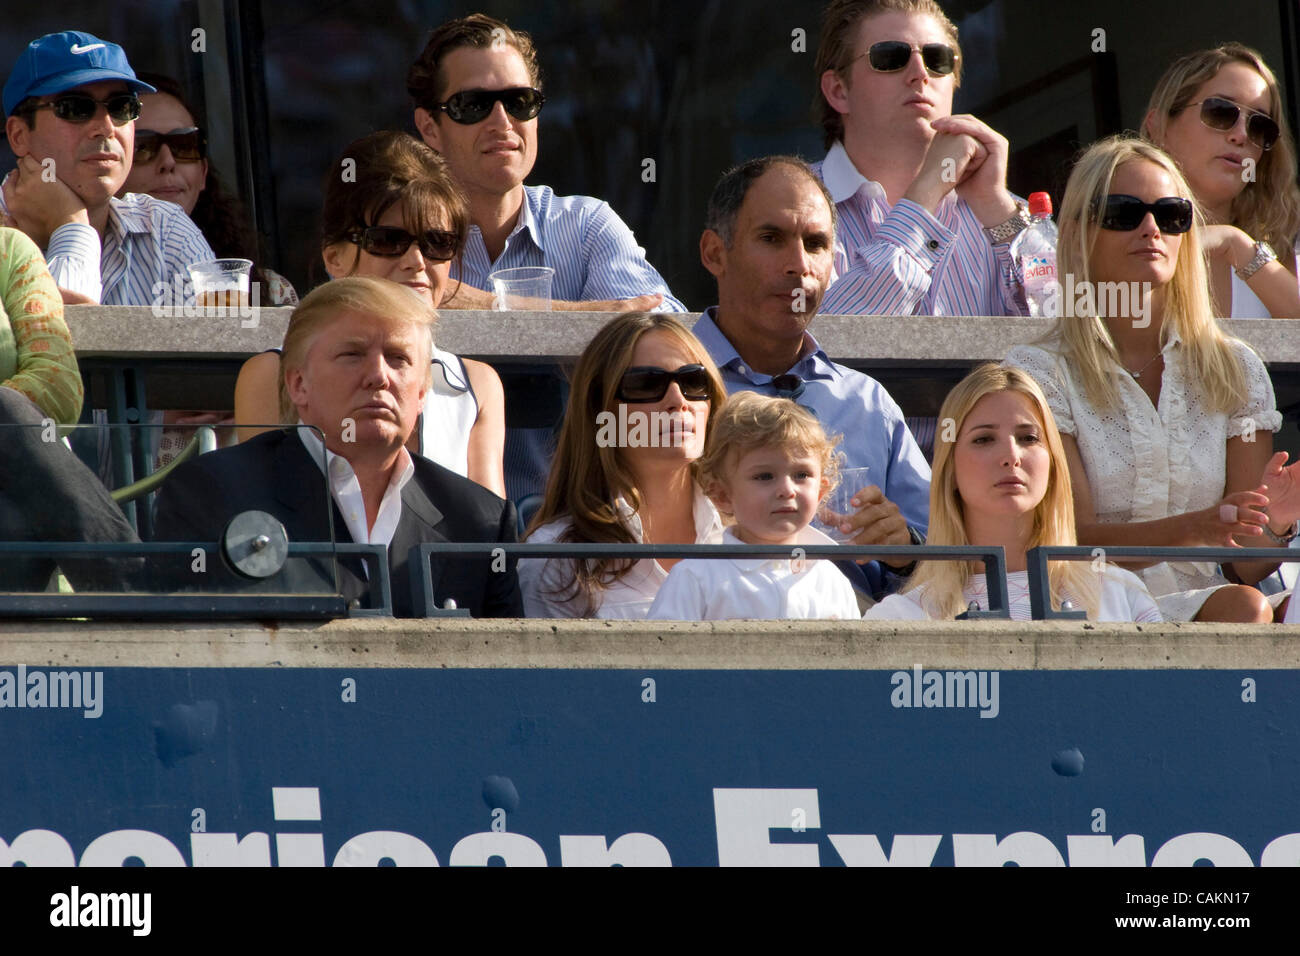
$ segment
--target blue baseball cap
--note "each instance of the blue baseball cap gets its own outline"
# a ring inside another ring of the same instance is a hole
[[[3,105],[6,116],[12,115],[18,104],[28,97],[59,93],[85,84],[108,80],[123,80],[134,92],[155,93],[155,88],[137,79],[122,47],[81,31],[65,31],[45,35],[29,44],[15,65],[3,89]]]

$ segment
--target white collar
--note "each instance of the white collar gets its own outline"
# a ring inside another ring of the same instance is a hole
[[[865,177],[855,166],[844,147],[842,141],[837,140],[831,147],[823,161],[821,169],[823,181],[836,205],[853,197],[864,187],[876,198],[882,201],[888,201],[883,188],[880,184]]]
[[[722,519],[714,505],[697,484],[693,484],[693,517],[696,534],[696,542],[719,541],[723,534]],[[616,509],[625,526],[630,530],[639,543],[644,543],[643,528],[639,514],[633,510],[624,497],[618,496],[615,505]]]
[[[795,570],[793,558],[798,557],[792,554],[790,558],[733,558],[729,559],[742,571],[753,571],[767,569],[788,569],[793,573],[801,573],[807,566]],[[791,546],[792,550],[804,546],[835,546],[838,542],[809,525],[802,528],[796,537],[796,543]],[[735,534],[735,525],[726,527],[723,536],[723,543],[729,545],[749,545]],[[822,559],[814,558],[809,561]]]
[[[348,480],[356,480],[354,469],[346,458],[331,451],[325,446],[313,427],[308,427],[300,419],[296,430],[310,457],[330,480],[333,491]],[[399,491],[412,479],[414,470],[413,460],[404,445],[400,450],[398,462],[389,483],[390,487],[396,486]]]

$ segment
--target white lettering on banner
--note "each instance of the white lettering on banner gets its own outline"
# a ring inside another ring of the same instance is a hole
[[[793,824],[798,810],[807,829],[822,829],[818,789],[714,788],[713,793],[719,865],[727,866],[817,866],[821,863],[816,836],[801,839]],[[994,833],[953,833],[952,856],[955,866],[1065,866],[1080,867],[1148,865],[1143,835],[1066,834],[1064,858],[1053,839],[1030,830],[1000,836]],[[604,834],[558,835],[562,866],[672,866],[669,849],[660,838],[645,832],[629,832],[611,840]],[[828,834],[826,838],[847,866],[931,867],[944,838],[942,834]],[[429,844],[415,834],[375,829],[347,838],[333,855],[332,866],[373,867],[388,861],[397,866],[439,866],[439,859]],[[125,829],[107,832],[92,840],[81,855],[80,866],[118,867],[133,859],[147,866],[186,866],[184,853],[165,836],[148,830]],[[490,831],[469,834],[454,844],[447,858],[450,866],[487,866],[495,857],[509,866],[548,866],[547,855],[537,840],[519,833]],[[270,835],[265,832],[193,832],[189,834],[192,866],[272,867]],[[1216,866],[1254,866],[1248,850],[1228,836],[1204,831],[1175,835],[1156,850],[1150,866],[1189,867],[1206,860]],[[18,833],[9,843],[0,836],[0,866],[74,866],[79,861],[65,836],[43,828]],[[327,858],[323,833],[275,833],[275,866],[325,867]],[[278,795],[277,820],[321,819],[319,788],[272,788]],[[1278,835],[1262,849],[1259,866],[1300,866],[1300,832]],[[772,830],[783,831],[795,839],[788,842],[772,842]]]
[[[848,867],[930,867],[943,835],[898,835],[894,837],[890,854],[887,858],[876,835],[828,835],[828,839]]]
[[[560,835],[561,865],[565,867],[610,867],[615,865],[645,867],[669,867],[673,864],[666,846],[654,836],[644,833],[627,833],[616,839],[613,844],[607,846],[606,839],[604,835]]]
[[[714,788],[715,819],[719,866],[820,866],[819,851],[817,843],[793,843],[771,844],[769,836],[770,829],[791,830],[794,810],[806,810],[804,821],[807,829],[817,829],[821,827],[817,789],[732,789]]]

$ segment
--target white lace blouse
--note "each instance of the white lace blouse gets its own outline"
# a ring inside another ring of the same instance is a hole
[[[1282,424],[1269,374],[1260,358],[1243,341],[1231,340],[1245,372],[1248,395],[1243,405],[1229,414],[1213,410],[1195,378],[1179,336],[1172,329],[1163,351],[1165,366],[1157,409],[1136,380],[1117,366],[1114,374],[1122,404],[1114,410],[1097,410],[1089,401],[1073,366],[1060,357],[1058,343],[1013,347],[1004,362],[1027,370],[1042,387],[1061,433],[1074,436],[1084,464],[1098,521],[1106,524],[1150,521],[1210,507],[1225,494],[1227,439],[1254,431],[1276,432]],[[1227,583],[1213,563],[1163,563],[1140,572],[1150,592],[1158,598],[1181,596],[1159,604],[1167,620],[1190,620],[1210,593],[1191,594]]]

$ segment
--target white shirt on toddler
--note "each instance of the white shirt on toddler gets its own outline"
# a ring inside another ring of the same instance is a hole
[[[747,559],[739,558],[685,559],[673,567],[649,610],[648,619],[677,620],[780,619],[831,619],[854,620],[859,617],[858,604],[850,582],[831,561],[785,557]],[[803,528],[792,547],[836,544],[832,539],[811,527]],[[728,545],[744,545],[732,528],[726,528],[721,543]]]

